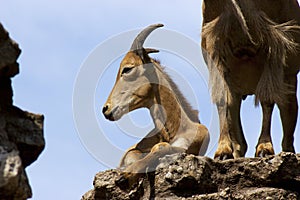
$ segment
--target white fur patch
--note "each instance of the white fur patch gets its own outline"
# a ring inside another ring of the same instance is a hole
[[[178,147],[183,148],[187,150],[190,145],[190,144],[187,139],[183,138],[179,138],[175,140],[171,145],[171,146],[176,147]]]

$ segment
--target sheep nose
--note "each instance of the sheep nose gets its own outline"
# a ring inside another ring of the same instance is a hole
[[[102,110],[102,112],[104,115],[109,108],[109,106],[107,105],[105,105]]]

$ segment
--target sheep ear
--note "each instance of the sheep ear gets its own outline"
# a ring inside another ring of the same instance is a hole
[[[160,51],[155,49],[150,48],[146,48],[145,51],[147,54],[153,53],[157,53]]]

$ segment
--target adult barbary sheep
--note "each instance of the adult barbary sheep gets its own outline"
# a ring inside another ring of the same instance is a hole
[[[213,101],[217,104],[220,120],[220,136],[215,158],[224,159],[241,157],[245,155],[247,146],[243,133],[240,117],[240,111],[241,101],[248,95],[256,94],[256,105],[259,101],[262,107],[263,115],[261,134],[256,149],[256,156],[264,156],[274,154],[270,132],[272,111],[276,103],[279,108],[284,134],[282,144],[282,151],[295,152],[293,144],[298,111],[296,91],[297,87],[297,74],[299,70],[300,58],[299,50],[300,34],[299,30],[300,16],[300,10],[297,0],[203,0],[203,9],[202,46],[205,50],[203,54],[209,69]]]

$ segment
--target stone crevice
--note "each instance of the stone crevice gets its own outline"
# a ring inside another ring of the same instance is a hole
[[[300,199],[300,156],[292,153],[281,153],[277,155],[264,158],[242,158],[223,161],[219,161],[208,158],[181,153],[166,156],[161,159],[151,180],[149,175],[139,181],[134,188],[124,190],[118,187],[115,183],[120,173],[120,170],[110,170],[96,174],[94,181],[94,188],[83,196],[81,200],[121,199],[119,200],[132,199],[191,199],[208,199],[212,200],[227,199],[239,200],[250,199]]]
[[[16,62],[21,52],[17,43],[10,38],[8,33],[0,23],[0,200],[24,200],[32,197],[32,191],[28,181],[25,169],[28,166],[36,160],[44,148],[45,144],[43,133],[43,116],[26,112],[13,105],[13,99],[12,78],[19,73],[19,64]]]

